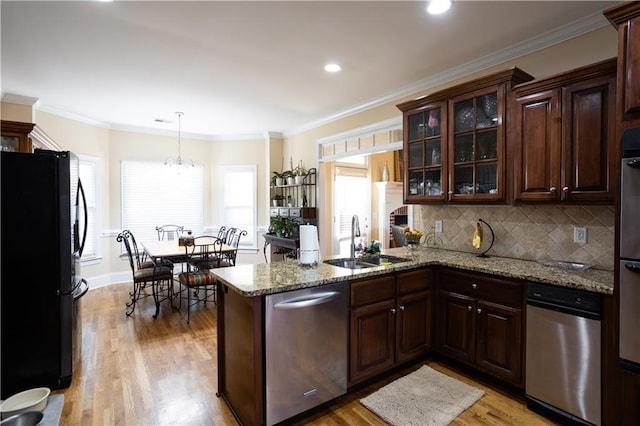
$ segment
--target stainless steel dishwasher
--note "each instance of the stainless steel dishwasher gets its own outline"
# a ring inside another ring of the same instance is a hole
[[[534,410],[540,408],[578,423],[600,425],[601,418],[601,298],[599,294],[575,289],[529,282],[526,321],[526,379],[525,390],[528,406]]]
[[[348,324],[347,283],[335,284],[265,296],[266,423],[270,425],[280,422],[346,393],[347,385],[347,332]]]

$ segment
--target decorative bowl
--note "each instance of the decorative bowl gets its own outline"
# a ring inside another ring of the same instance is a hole
[[[14,415],[30,411],[42,411],[46,406],[48,397],[51,389],[44,387],[27,390],[16,394],[4,400],[0,406],[0,412],[3,419],[10,417]]]

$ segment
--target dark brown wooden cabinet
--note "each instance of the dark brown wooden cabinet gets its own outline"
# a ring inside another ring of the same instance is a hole
[[[440,273],[438,297],[436,350],[446,356],[469,365],[519,387],[523,387],[523,308],[524,304],[522,283],[465,272],[443,269]]]
[[[380,374],[399,364],[415,359],[427,353],[431,349],[432,321],[431,272],[429,268],[355,281],[350,283],[350,341],[349,386]]]
[[[632,1],[618,4],[604,11],[604,15],[618,29],[618,62],[619,110],[623,119],[626,114],[640,113],[640,2]]]
[[[615,141],[615,82],[616,60],[612,59],[568,72],[549,78],[521,84],[514,88],[512,139],[515,146],[515,199],[521,201],[565,201],[613,203],[618,186],[615,177],[618,150]]]
[[[31,138],[29,136],[35,125],[31,123],[16,122],[3,120],[1,122],[1,151],[20,152],[31,152],[33,151]]]
[[[620,409],[619,413],[620,417],[618,424],[631,425],[639,424],[640,418],[640,373],[633,372],[625,369],[622,374],[622,386],[620,392],[621,394]]]
[[[532,76],[516,68],[508,70],[475,80],[414,100],[402,103],[397,106],[403,113],[404,198],[406,203],[471,202],[504,202],[508,193],[506,140],[507,96],[513,85],[531,80]]]

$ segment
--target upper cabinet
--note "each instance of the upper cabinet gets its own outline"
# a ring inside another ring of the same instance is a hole
[[[607,18],[618,30],[618,76],[620,111],[623,115],[634,113],[640,113],[640,2],[628,2],[619,4],[604,11],[604,14]]]
[[[531,80],[532,76],[516,68],[508,70],[456,86],[425,97],[399,104],[398,108],[403,112],[404,197],[406,203],[473,202],[504,202],[507,193],[505,140],[506,134],[507,95],[513,85]]]
[[[515,184],[515,199],[519,201],[565,201],[613,203],[617,186],[614,177],[616,156],[615,129],[616,60],[612,59],[555,76],[518,85],[513,90],[511,131],[509,137],[515,148],[514,180]]]
[[[29,134],[33,129],[35,125],[31,123],[27,123],[2,120],[1,125],[1,151],[18,152],[32,152],[32,142]]]

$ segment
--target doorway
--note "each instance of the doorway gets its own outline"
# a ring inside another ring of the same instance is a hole
[[[371,182],[367,156],[361,155],[342,159],[334,164],[332,168],[333,176],[333,204],[332,253],[344,256],[350,256],[351,232],[352,219],[354,215],[358,216],[360,232],[360,237],[355,238],[356,247],[359,243],[366,244],[369,240],[369,226],[371,214]]]

